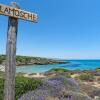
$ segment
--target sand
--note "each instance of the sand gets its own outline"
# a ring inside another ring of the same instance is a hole
[[[45,78],[46,76],[45,75],[40,73],[36,73],[35,75],[33,74],[34,75],[30,74],[32,75],[28,74],[24,74],[23,76],[25,77],[32,78]]]

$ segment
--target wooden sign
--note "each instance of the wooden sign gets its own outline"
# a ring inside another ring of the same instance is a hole
[[[6,53],[6,58],[5,73],[5,77],[4,92],[4,100],[15,100],[15,81],[16,65],[16,47],[17,39],[18,23],[18,19],[21,19],[29,21],[36,22],[37,20],[37,14],[28,12],[20,9],[19,8],[15,2],[13,2],[11,6],[5,6],[7,5],[0,4],[0,14],[4,15],[9,17],[8,24],[7,40]]]
[[[7,16],[16,18],[25,20],[35,22],[37,21],[37,14],[29,12],[16,8],[9,6],[5,6],[7,5],[0,4],[0,14]]]

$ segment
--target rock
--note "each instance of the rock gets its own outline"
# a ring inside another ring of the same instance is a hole
[[[1,65],[0,66],[0,71],[5,71],[5,66]]]
[[[100,100],[100,97],[99,96],[95,96],[94,100]]]

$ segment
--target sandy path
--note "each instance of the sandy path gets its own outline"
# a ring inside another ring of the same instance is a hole
[[[36,75],[25,74],[23,75],[24,77],[33,78],[42,78],[47,77],[45,75],[38,73],[36,73]]]

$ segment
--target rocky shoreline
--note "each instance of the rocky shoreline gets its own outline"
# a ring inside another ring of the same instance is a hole
[[[65,64],[69,63],[69,62],[61,60],[48,59],[48,58],[35,57],[21,56],[16,56],[16,66],[18,67],[26,65],[26,66],[29,65],[43,65],[56,64]],[[0,55],[0,71],[5,71],[5,57],[6,59],[5,55]]]
[[[40,61],[35,61],[24,63],[26,62],[21,62],[17,61],[16,64],[16,66],[29,65],[43,65],[56,64],[66,64],[70,62],[58,61],[51,60],[49,61],[42,62]]]
[[[46,58],[36,57],[22,56],[16,56],[16,66],[27,65],[42,65],[55,64],[62,64],[69,63],[69,62],[61,60],[58,60]],[[5,60],[6,56],[4,55],[0,55],[0,65],[5,66],[5,62],[6,58]]]

